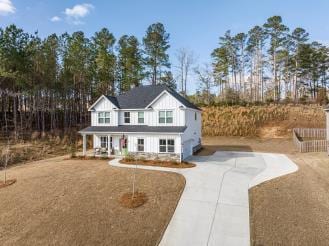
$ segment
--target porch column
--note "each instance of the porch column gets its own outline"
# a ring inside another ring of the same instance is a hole
[[[111,149],[110,140],[111,136],[110,135],[106,136],[108,137],[108,154],[109,158],[111,154]]]
[[[82,134],[83,138],[83,156],[86,156],[86,134]]]

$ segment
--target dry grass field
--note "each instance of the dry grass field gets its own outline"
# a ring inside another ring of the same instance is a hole
[[[329,241],[329,158],[326,153],[306,153],[308,154],[288,155],[299,167],[299,171],[290,175],[284,176],[257,186],[250,190],[251,220],[251,235],[252,245],[303,245],[307,246],[312,245],[322,246],[327,246]]]
[[[10,147],[9,161],[8,165],[22,164],[28,162],[40,160],[64,155],[70,152],[70,149],[68,145],[59,140],[58,141],[54,140],[42,140],[38,139],[38,140],[27,141],[23,141],[15,143],[11,142]],[[6,146],[6,141],[0,141],[0,150]],[[0,161],[0,167],[2,166]]]
[[[296,106],[290,105],[270,105],[268,106],[247,106],[249,107],[235,106],[207,107],[203,108],[202,119],[202,130],[204,136],[249,136],[253,137],[257,136],[266,137],[280,137],[290,135],[291,129],[295,127],[318,128],[325,127],[325,115],[322,107],[313,105],[300,105]]]
[[[328,245],[329,238],[329,158],[326,153],[299,153],[295,150],[291,139],[268,139],[236,137],[204,137],[203,142],[205,148],[198,154],[205,155],[210,154],[217,150],[252,151],[282,153],[286,154],[300,167],[297,172],[263,183],[253,188],[249,192],[250,201],[251,239],[251,244],[256,246],[275,245],[303,245],[307,246],[312,245]]]
[[[121,207],[118,201],[122,194],[131,191],[132,175],[131,169],[122,169],[109,166],[106,161],[76,160],[65,160],[61,157],[50,159],[10,168],[8,172],[9,178],[17,178],[17,183],[5,188],[0,189],[0,245],[124,245],[156,245],[165,229],[174,211],[185,183],[185,179],[180,174],[153,171],[137,170],[136,183],[138,191],[145,192],[148,200],[144,205],[135,209]]]

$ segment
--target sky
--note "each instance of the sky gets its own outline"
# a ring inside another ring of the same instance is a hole
[[[0,0],[0,27],[3,28],[13,23],[28,32],[33,33],[37,31],[42,38],[53,33],[59,34],[66,32],[83,31],[89,37],[105,26],[119,39],[123,34],[134,35],[141,40],[150,24],[161,21],[170,35],[170,47],[169,52],[171,63],[175,64],[175,54],[179,48],[186,48],[192,50],[196,56],[198,65],[211,62],[210,54],[218,44],[219,37],[229,30],[233,33],[246,32],[255,25],[263,25],[268,17],[275,15],[281,15],[284,23],[291,29],[302,27],[310,33],[312,39],[329,45],[329,0],[216,0],[124,0],[110,1],[90,0],[66,1],[34,0]],[[189,91],[194,91],[196,87],[195,83],[190,83]]]

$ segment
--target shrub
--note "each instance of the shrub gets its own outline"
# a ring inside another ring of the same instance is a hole
[[[132,162],[136,160],[135,156],[131,154],[127,154],[124,158],[124,160],[128,162]]]

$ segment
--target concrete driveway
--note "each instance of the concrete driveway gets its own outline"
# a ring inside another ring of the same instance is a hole
[[[182,246],[186,245],[190,246],[194,245],[198,246],[209,245],[250,245],[249,216],[249,208],[248,189],[264,181],[296,171],[298,168],[291,160],[284,155],[280,154],[259,153],[249,152],[222,152],[217,152],[210,156],[193,156],[188,160],[197,164],[196,168],[186,169],[178,169],[154,167],[139,166],[139,168],[156,170],[173,171],[182,174],[186,179],[186,186],[177,207],[161,241],[160,245],[165,246]],[[115,159],[111,164],[117,166],[126,166],[118,163]]]

